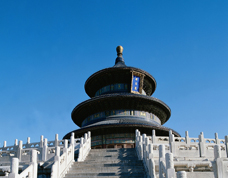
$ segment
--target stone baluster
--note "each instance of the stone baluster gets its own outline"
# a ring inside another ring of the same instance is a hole
[[[92,132],[88,131],[88,138],[91,138],[91,133]]]
[[[139,135],[138,130],[137,128],[135,131],[135,145],[136,149],[138,145],[138,133]]]
[[[55,134],[55,141],[54,145],[55,147],[59,146],[58,143],[58,134]]]
[[[150,159],[153,159],[153,144],[151,143],[148,144],[147,158],[147,163],[146,161],[149,172],[150,173],[151,166],[150,165]]]
[[[18,146],[18,139],[15,139],[14,146]]]
[[[185,131],[185,140],[186,144],[190,144],[190,140],[188,131]]]
[[[20,162],[21,160],[22,153],[23,145],[23,141],[20,140],[19,143],[17,151],[17,157],[19,160]]]
[[[44,140],[43,142],[44,136],[42,134],[40,138],[40,143],[39,147],[42,148],[43,148],[43,146]]]
[[[187,178],[187,175],[185,171],[178,171],[177,174],[177,178]]]
[[[156,134],[155,130],[152,130],[152,143],[156,143]]]
[[[9,178],[17,178],[18,176],[18,172],[19,162],[18,158],[14,158],[16,157],[12,158],[11,163],[10,169],[12,169],[10,171]]]
[[[166,178],[175,178],[176,176],[175,170],[174,167],[173,154],[171,153],[166,153],[165,157],[166,159]]]
[[[42,151],[42,161],[46,161],[47,160],[48,148],[47,142],[47,138],[45,138],[44,141]]]
[[[169,143],[171,140],[172,134],[172,130],[169,130]]]
[[[58,146],[56,147],[55,148],[55,159],[54,157],[55,162],[57,165],[56,164],[57,167],[56,172],[57,170],[57,175],[59,175],[60,165],[60,147]]]
[[[3,147],[7,147],[7,143],[8,142],[4,141]]]
[[[64,145],[63,152],[67,152],[66,151],[68,147],[68,140],[66,138],[64,141]]]
[[[175,154],[175,144],[174,135],[173,135],[171,130],[170,130],[169,134],[169,138],[170,152],[173,152],[171,153]]]
[[[72,145],[72,149],[71,154],[73,155],[71,155],[74,159],[74,155],[75,143],[74,132],[71,133],[70,142],[71,147]]]
[[[88,134],[86,132],[84,135],[84,143],[86,143],[88,138]]]
[[[65,166],[67,166],[68,160],[69,159],[68,156],[68,140],[66,139],[65,138],[64,143],[63,154],[64,152],[66,156],[65,157],[65,161],[66,159],[65,164],[66,162]],[[73,150],[72,151],[73,153]]]
[[[135,144],[137,149],[138,149],[139,143],[140,132],[137,128],[135,132],[136,132],[135,135],[136,133],[135,138]]]
[[[80,147],[83,147],[84,142],[84,138],[82,136],[80,139]]]
[[[165,171],[165,145],[159,145],[159,178],[164,178],[163,175],[163,174]]]
[[[33,163],[33,167],[32,178],[36,178],[37,176],[37,174],[38,170],[37,172],[38,167],[37,160],[37,151],[35,150],[31,150],[31,154],[30,161],[32,165]]]
[[[74,136],[74,132],[72,132],[71,135],[70,140],[70,144],[73,145],[73,149],[74,147],[74,138],[75,140]]]
[[[226,135],[225,137],[225,141],[226,153],[227,158],[228,156],[228,135]]]
[[[30,137],[27,137],[27,144],[30,144]]]
[[[215,133],[215,142],[216,144],[220,144],[218,136],[218,133]]]
[[[149,139],[147,136],[145,139],[145,141],[143,145],[143,157],[146,164],[147,159],[148,159],[147,155],[148,151]]]
[[[143,143],[145,143],[146,134],[144,134],[143,133],[142,138]]]
[[[148,166],[150,178],[156,178],[155,168],[155,164],[154,159],[149,159],[149,168]]]
[[[219,178],[223,178],[227,177],[226,171],[227,173],[226,168],[224,171],[224,167],[223,158],[221,158],[221,150],[220,145],[215,145],[214,148],[214,156],[216,163],[217,173],[217,177]]]
[[[221,158],[221,152],[220,145],[215,145],[214,148],[214,157],[215,159],[220,158]]]
[[[89,147],[91,150],[91,133],[92,132],[88,131],[88,135],[89,143]]]
[[[205,157],[206,156],[205,149],[205,144],[204,135],[202,131],[199,136],[199,143],[200,153],[200,157]]]
[[[143,138],[141,135],[139,138],[139,159],[142,160],[143,158]]]
[[[152,159],[154,157],[153,154],[153,144],[149,144],[148,147],[148,156],[147,154],[148,159]]]
[[[58,146],[56,147],[55,148],[55,161],[58,161],[60,156],[60,147]]]

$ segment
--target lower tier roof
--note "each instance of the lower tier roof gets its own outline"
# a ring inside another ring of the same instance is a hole
[[[108,134],[121,133],[135,133],[135,130],[138,129],[142,132],[140,133],[144,133],[148,135],[152,135],[152,130],[156,130],[156,135],[159,136],[167,136],[169,135],[169,131],[172,130],[172,133],[176,136],[180,137],[180,134],[174,130],[170,129],[170,128],[148,122],[134,122],[122,120],[113,120],[111,123],[110,120],[105,120],[90,125],[85,127],[70,132],[63,137],[63,139],[69,139],[71,135],[72,132],[76,133],[75,134],[75,137],[78,138],[82,136],[87,132],[90,131],[92,136],[104,135]]]
[[[161,124],[164,124],[169,118],[171,114],[171,110],[170,109],[165,103],[158,99],[144,95],[135,94],[129,93],[115,93],[113,94],[107,94],[95,97],[92,98],[83,102],[76,106],[72,112],[71,116],[74,123],[80,127],[81,127],[83,120],[89,116],[98,112],[106,111],[109,110],[126,109],[144,111],[155,114],[161,121]]]

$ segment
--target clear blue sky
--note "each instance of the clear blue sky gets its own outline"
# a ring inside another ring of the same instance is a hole
[[[6,139],[9,145],[13,144],[16,138],[25,142],[29,135],[32,142],[39,141],[41,135],[53,141],[55,133],[59,133],[61,139],[67,133],[77,128],[71,119],[71,112],[76,105],[89,98],[84,91],[84,83],[89,76],[100,69],[113,66],[116,56],[115,47],[121,44],[124,48],[124,58],[127,65],[140,68],[152,74],[157,82],[157,88],[153,96],[165,102],[172,110],[171,119],[164,125],[175,130],[184,136],[184,131],[188,130],[191,137],[197,137],[202,130],[206,138],[213,138],[216,131],[221,139],[228,134],[228,46],[228,0],[196,0],[186,1],[180,0],[116,1],[112,0],[90,1],[69,0],[65,1],[50,1],[0,0],[0,148]]]

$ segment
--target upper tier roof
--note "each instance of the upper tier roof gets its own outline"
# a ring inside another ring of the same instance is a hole
[[[96,92],[100,89],[104,87],[112,84],[119,83],[131,84],[132,76],[132,71],[137,72],[144,75],[143,85],[143,89],[146,93],[150,97],[154,92],[156,88],[156,81],[152,75],[151,75],[147,72],[143,70],[133,67],[126,66],[124,60],[122,56],[122,52],[123,48],[119,45],[117,48],[118,57],[116,58],[115,65],[112,67],[103,69],[93,74],[86,80],[85,85],[85,90],[89,97],[94,97]]]

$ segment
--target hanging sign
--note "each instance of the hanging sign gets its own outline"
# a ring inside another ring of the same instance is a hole
[[[135,93],[140,94],[142,93],[143,83],[144,75],[140,73],[133,71],[132,72],[132,76],[131,89],[131,93]]]

